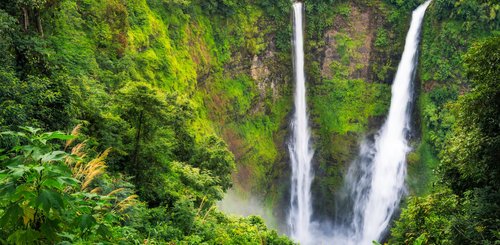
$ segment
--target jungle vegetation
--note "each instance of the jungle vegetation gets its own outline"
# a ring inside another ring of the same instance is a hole
[[[0,244],[293,244],[290,240],[267,226],[258,216],[238,217],[223,213],[215,206],[229,188],[238,188],[245,192],[261,196],[278,217],[283,215],[282,201],[287,200],[288,183],[286,140],[292,99],[290,0],[3,0],[0,6]],[[490,0],[433,0],[424,23],[417,81],[417,100],[414,111],[415,131],[411,133],[412,152],[408,156],[408,178],[409,196],[402,205],[401,215],[395,221],[388,240],[389,244],[497,244],[500,239],[499,152],[500,3]],[[410,13],[422,0],[306,0],[306,40],[308,92],[315,150],[316,178],[313,187],[319,216],[332,214],[334,202],[329,196],[336,191],[362,137],[373,133],[386,113],[390,97],[390,86],[404,42]],[[336,54],[330,66],[322,68],[328,33],[332,34]],[[367,12],[371,33],[357,33],[355,24]],[[266,68],[256,75],[250,71],[260,62]],[[370,48],[371,58],[362,62],[365,46]]]

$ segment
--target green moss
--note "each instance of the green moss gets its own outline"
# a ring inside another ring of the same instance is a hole
[[[279,192],[280,183],[277,183],[274,190],[264,189],[275,184],[271,181],[282,176],[275,176],[270,179],[270,174],[280,159],[287,151],[282,147],[284,136],[281,132],[285,117],[289,111],[288,105],[289,101],[285,97],[275,103],[268,115],[260,114],[247,116],[247,120],[226,125],[236,131],[242,140],[242,145],[240,149],[242,156],[239,160],[239,164],[251,172],[251,175],[245,184],[251,184],[253,191],[257,191],[267,193],[274,193]]]
[[[258,93],[256,86],[253,80],[247,76],[244,75],[234,79],[223,79],[218,81],[213,84],[213,88],[215,93],[218,97],[218,107],[225,112],[222,112],[229,117],[237,120],[246,116],[249,111],[252,107],[253,102]]]
[[[368,124],[368,119],[373,116],[383,115],[386,111],[388,104],[390,94],[388,85],[381,84],[367,83],[360,79],[334,79],[332,80],[326,80],[319,86],[315,88],[318,92],[312,99],[314,107],[315,122],[320,125],[320,130],[326,134],[336,133],[341,134],[352,132],[360,133],[366,131]]]
[[[388,33],[385,29],[381,28],[377,29],[375,42],[374,45],[379,48],[381,48],[387,46],[389,41],[388,38]]]
[[[349,16],[351,13],[351,9],[349,3],[342,3],[337,6],[336,7],[334,13],[340,15],[344,17],[349,17]]]

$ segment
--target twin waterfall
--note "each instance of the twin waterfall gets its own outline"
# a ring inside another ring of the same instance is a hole
[[[354,244],[369,245],[374,240],[383,239],[393,215],[400,201],[404,191],[404,183],[406,172],[406,155],[410,149],[407,144],[407,135],[410,129],[410,109],[413,94],[412,83],[414,79],[416,69],[421,26],[426,8],[430,4],[430,0],[420,6],[413,12],[411,24],[407,35],[404,51],[392,87],[392,95],[390,109],[385,123],[372,141],[366,141],[362,144],[358,158],[352,164],[346,177],[343,195],[338,201],[337,213],[334,224],[322,224],[312,221],[311,186],[313,178],[311,163],[313,152],[310,142],[310,130],[308,125],[304,68],[303,33],[303,5],[300,1],[293,4],[294,18],[294,63],[296,87],[295,92],[295,113],[291,125],[293,132],[289,147],[292,170],[290,208],[288,222],[292,238],[303,244]]]

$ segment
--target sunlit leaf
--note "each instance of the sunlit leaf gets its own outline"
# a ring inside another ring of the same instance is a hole
[[[73,139],[76,137],[72,135],[68,135],[61,132],[48,132],[50,133],[45,133],[41,135],[41,137],[48,140],[52,139],[56,139],[65,140]]]
[[[26,134],[25,134],[21,132],[5,131],[4,132],[0,132],[0,135],[6,135],[22,137],[26,137]]]
[[[44,166],[36,166],[32,168],[35,169],[39,175],[44,169]]]
[[[8,166],[8,169],[12,170],[10,172],[10,173],[14,178],[18,178],[22,176],[28,171],[31,169],[24,165],[18,165],[16,166]]]
[[[35,134],[42,129],[38,128],[34,128],[29,126],[20,126],[19,128],[23,129],[29,132],[34,135]]]
[[[76,179],[71,177],[67,177],[61,176],[63,177],[58,177],[57,180],[59,183],[68,185],[69,186],[75,186],[79,183],[81,182]]]
[[[53,178],[49,178],[44,180],[41,185],[45,187],[57,189],[61,189],[63,188],[63,184],[58,181],[58,180]]]
[[[62,161],[64,160],[67,155],[67,153],[63,151],[52,151],[54,152],[50,152],[42,156],[41,161],[44,162]]]
[[[25,207],[23,210],[23,221],[24,225],[26,225],[34,219],[34,216],[36,212],[36,210],[30,207]]]

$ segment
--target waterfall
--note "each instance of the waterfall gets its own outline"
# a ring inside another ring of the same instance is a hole
[[[372,141],[365,141],[361,146],[359,157],[351,166],[347,175],[345,197],[340,203],[336,223],[334,227],[334,241],[338,244],[370,244],[374,240],[382,239],[404,192],[404,184],[406,173],[406,156],[410,149],[406,138],[410,128],[410,108],[413,93],[412,82],[414,80],[417,61],[421,27],[425,11],[431,0],[429,0],[413,11],[410,28],[407,34],[404,50],[392,87],[392,95],[389,113],[385,123]]]
[[[311,241],[310,230],[310,226],[312,210],[310,189],[313,177],[311,170],[311,163],[313,152],[310,146],[310,132],[307,115],[306,95],[304,65],[303,34],[303,5],[300,1],[293,4],[294,20],[294,34],[293,38],[294,52],[294,67],[296,87],[295,88],[295,113],[291,125],[293,132],[292,137],[288,145],[292,169],[290,208],[288,222],[292,238],[303,244],[307,244]]]
[[[389,113],[385,122],[374,139],[367,139],[361,144],[359,156],[352,164],[347,175],[344,190],[337,201],[337,212],[333,226],[325,223],[312,222],[311,185],[313,178],[311,167],[313,151],[310,145],[310,131],[308,123],[305,84],[303,40],[303,5],[300,1],[293,4],[294,22],[294,30],[293,43],[294,47],[295,95],[295,113],[291,123],[293,134],[288,145],[292,169],[290,208],[288,222],[292,238],[302,244],[354,244],[369,245],[374,240],[379,240],[384,238],[391,220],[404,192],[404,184],[406,173],[406,156],[410,149],[407,143],[407,136],[410,129],[410,110],[413,97],[412,81],[414,80],[416,70],[421,27],[425,11],[431,0],[429,0],[413,11],[410,28],[407,34],[404,50],[392,87],[392,95]]]

